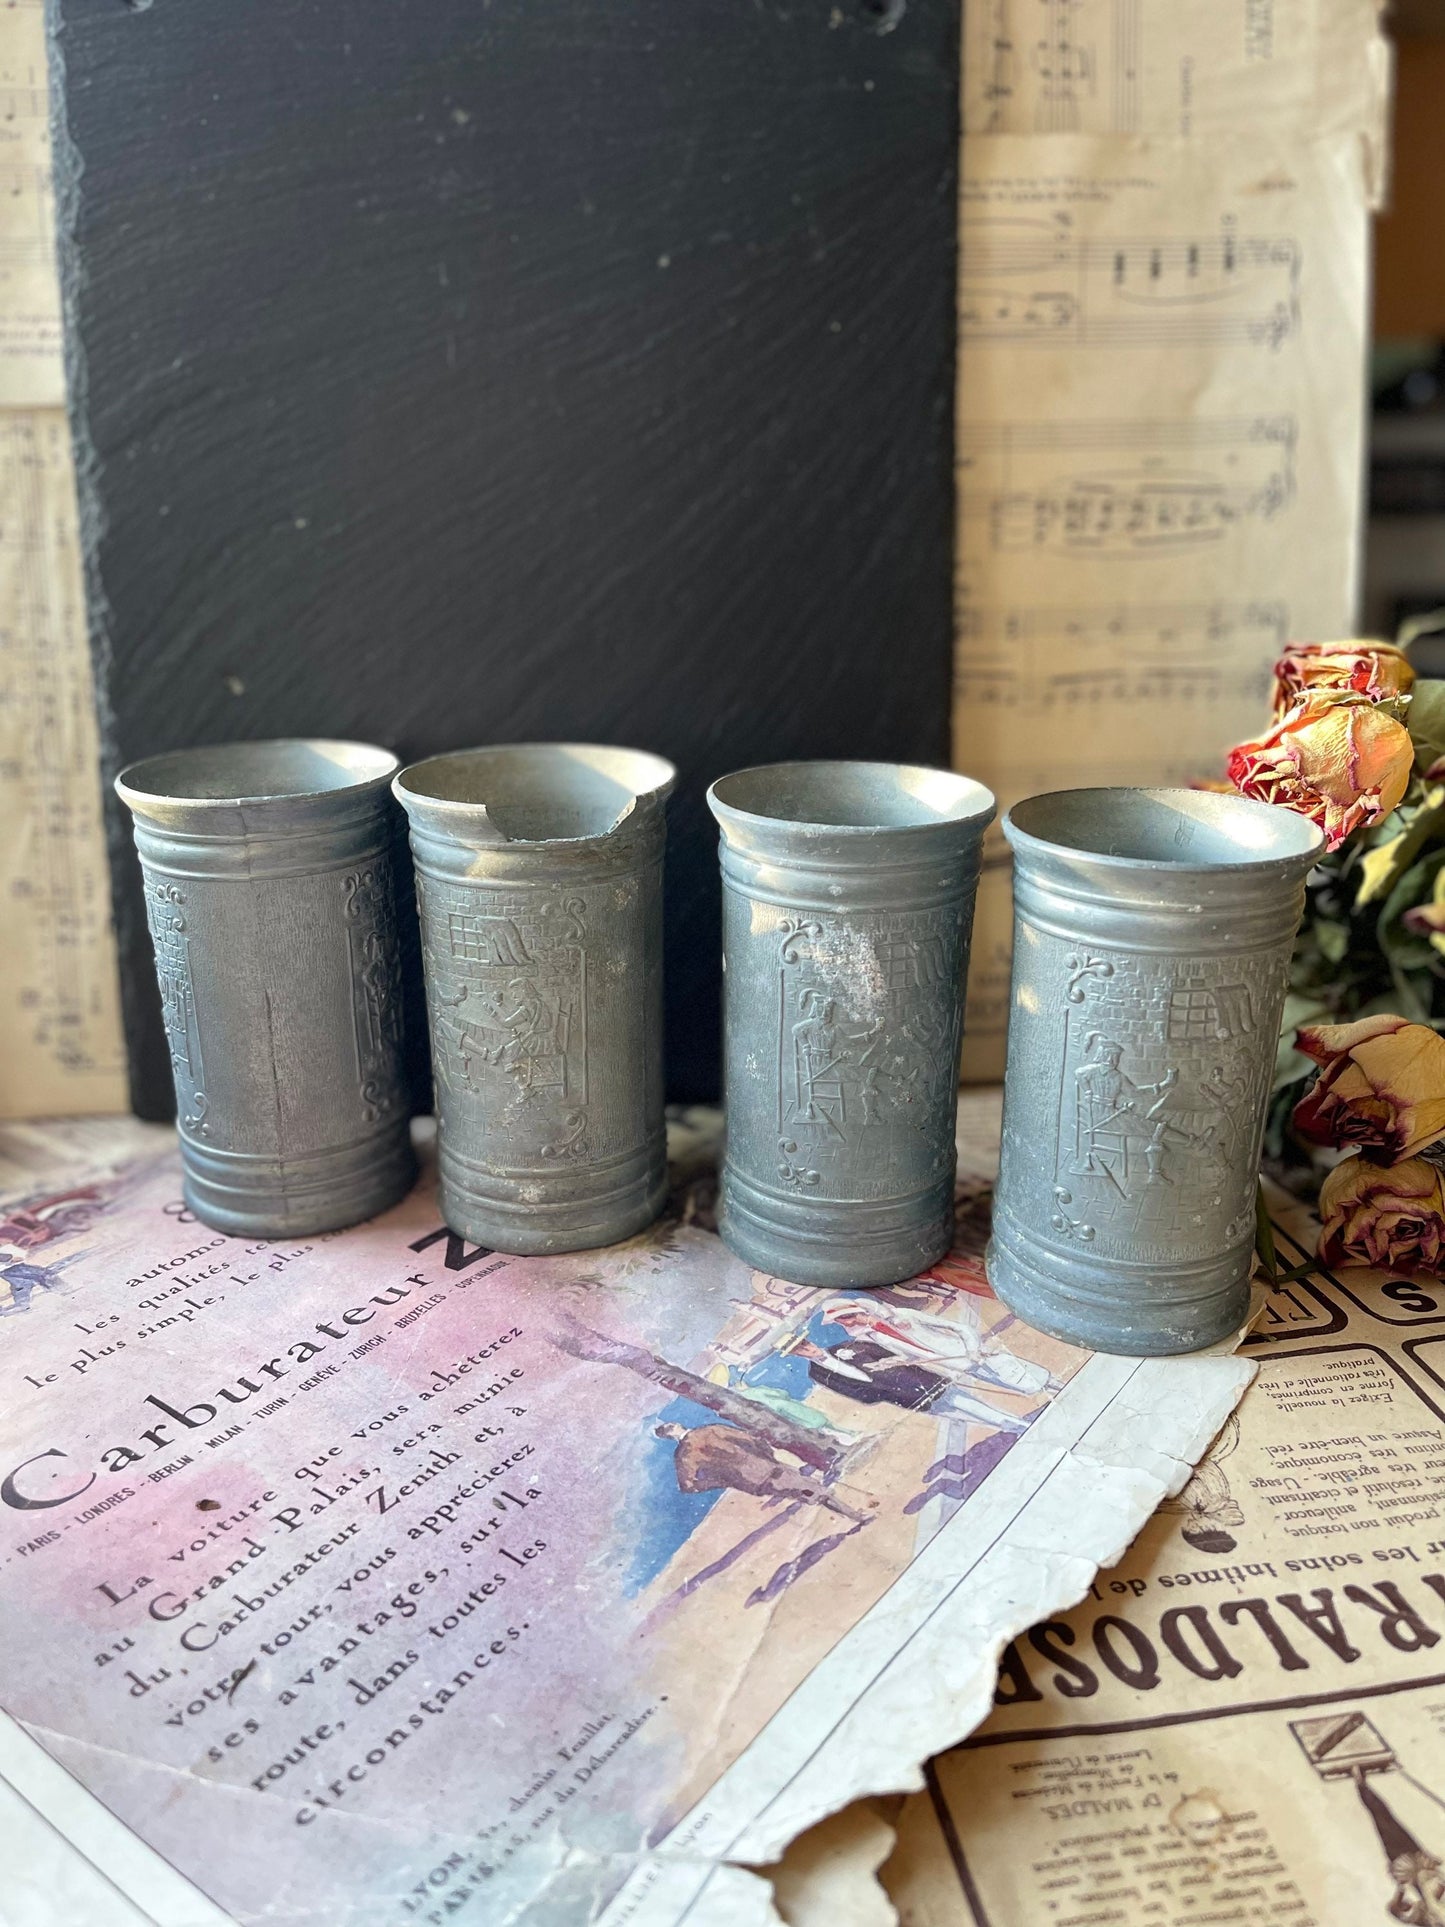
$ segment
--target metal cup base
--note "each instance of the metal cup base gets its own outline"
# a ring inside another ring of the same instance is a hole
[[[988,1281],[1001,1302],[1037,1330],[1088,1349],[1130,1356],[1178,1355],[1210,1346],[1237,1332],[1249,1316],[1251,1245],[1212,1262],[1192,1267],[1146,1268],[1098,1262],[1087,1267],[1071,1253],[1067,1285],[1030,1256],[1028,1234],[1013,1228],[996,1208],[993,1234],[984,1256]]]
[[[907,1281],[942,1258],[950,1248],[953,1233],[952,1174],[929,1195],[875,1204],[828,1201],[811,1207],[764,1192],[729,1165],[722,1176],[718,1230],[730,1250],[757,1269],[795,1284],[833,1288],[880,1287]]]
[[[666,1138],[661,1134],[642,1151],[605,1164],[591,1163],[555,1172],[505,1176],[454,1155],[443,1142],[439,1155],[439,1204],[446,1224],[465,1239],[509,1255],[540,1256],[606,1247],[638,1234],[656,1219],[667,1197]]]
[[[187,1139],[182,1140],[184,1202],[204,1224],[230,1235],[273,1239],[309,1235],[346,1228],[385,1212],[406,1197],[418,1172],[407,1120],[403,1117],[392,1131],[302,1158],[281,1159],[225,1151]]]

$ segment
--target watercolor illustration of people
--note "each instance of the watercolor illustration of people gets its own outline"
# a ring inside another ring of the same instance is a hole
[[[60,1277],[7,1325],[7,1402],[0,1416],[2,1510],[26,1551],[0,1567],[0,1705],[84,1786],[224,1908],[362,1919],[371,1895],[421,1891],[451,1918],[594,1918],[641,1879],[660,1920],[672,1904],[650,1880],[712,1880],[690,1845],[712,1827],[718,1864],[782,1783],[802,1787],[826,1732],[956,1587],[990,1588],[986,1559],[1009,1559],[1008,1524],[1071,1463],[1065,1447],[1089,1425],[1105,1443],[1119,1391],[1140,1368],[1089,1356],[1021,1326],[989,1293],[978,1261],[979,1195],[966,1193],[961,1245],[930,1272],[886,1291],[818,1290],[753,1271],[715,1235],[710,1145],[702,1121],[682,1128],[668,1215],[647,1233],[609,1250],[520,1260],[471,1245],[440,1223],[430,1169],[403,1204],[353,1230],[285,1243],[221,1238],[182,1207],[173,1151],[50,1191],[11,1212],[23,1258]],[[1241,1367],[1219,1360],[1211,1432],[1236,1394]],[[1089,1508],[1061,1495],[1047,1530],[1064,1539]],[[965,1653],[986,1696],[991,1641]],[[1130,1503],[1148,1507],[1152,1489],[1130,1474]],[[946,1532],[963,1506],[977,1530]]]
[[[1087,1356],[1020,1323],[990,1293],[976,1251],[957,1250],[928,1273],[894,1288],[838,1292],[802,1286],[741,1266],[709,1233],[660,1226],[609,1255],[590,1254],[585,1292],[566,1293],[549,1322],[549,1341],[608,1381],[629,1380],[651,1388],[638,1413],[621,1482],[616,1538],[632,1548],[624,1583],[643,1615],[640,1631],[651,1649],[674,1653],[679,1678],[687,1678],[686,1655],[704,1641],[721,1671],[744,1681],[738,1720],[767,1719],[785,1676],[757,1663],[759,1642],[796,1652],[800,1637],[831,1644],[980,1487]],[[729,1284],[721,1322],[697,1325],[691,1344],[641,1343],[615,1316],[646,1278],[648,1326],[677,1332],[689,1309],[679,1302],[666,1315],[655,1297],[666,1277],[643,1256],[652,1244],[724,1266]],[[700,1744],[682,1783],[678,1812],[717,1775],[717,1745]],[[690,1731],[701,1738],[715,1729],[701,1705]],[[598,1272],[614,1274],[605,1292]]]
[[[112,1204],[118,1185],[98,1182],[54,1192],[41,1192],[14,1201],[0,1215],[0,1318],[27,1312],[36,1294],[63,1290],[65,1270],[83,1258],[83,1250],[74,1248],[74,1239]]]

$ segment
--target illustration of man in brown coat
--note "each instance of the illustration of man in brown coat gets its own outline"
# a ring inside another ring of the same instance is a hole
[[[688,1428],[673,1421],[654,1426],[655,1437],[676,1441],[674,1469],[680,1491],[694,1493],[731,1488],[761,1498],[820,1505],[856,1523],[865,1523],[871,1515],[848,1504],[810,1471],[787,1462],[766,1441],[730,1424],[714,1423]]]

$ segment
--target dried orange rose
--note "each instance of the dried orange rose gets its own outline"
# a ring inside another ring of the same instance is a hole
[[[1393,644],[1372,639],[1290,644],[1274,666],[1273,715],[1278,721],[1311,691],[1360,695],[1373,703],[1410,693],[1416,673],[1404,654]]]
[[[1306,1025],[1296,1031],[1296,1048],[1322,1066],[1318,1079],[1294,1109],[1294,1127],[1308,1140],[1337,1148],[1359,1147],[1369,1157],[1386,1161],[1409,1157],[1445,1136],[1445,1039],[1430,1028],[1395,1015],[1380,1015],[1344,1025]]]
[[[1317,1250],[1321,1262],[1335,1266],[1371,1266],[1408,1274],[1419,1272],[1438,1274],[1445,1259],[1445,1172],[1425,1158],[1411,1158],[1387,1168],[1359,1156],[1340,1163],[1327,1175],[1318,1200],[1322,1224]]]
[[[1275,722],[1261,739],[1236,746],[1229,754],[1228,775],[1235,789],[1243,795],[1286,807],[1315,821],[1325,831],[1326,849],[1335,850],[1355,830],[1382,820],[1399,804],[1409,783],[1415,751],[1407,729],[1386,709],[1359,697],[1339,697],[1315,691]]]

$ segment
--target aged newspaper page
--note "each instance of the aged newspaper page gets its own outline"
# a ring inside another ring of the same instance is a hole
[[[75,485],[65,399],[51,198],[43,9],[38,0],[17,0],[0,10],[0,814],[6,826],[0,874],[7,932],[0,948],[0,1117],[116,1110],[125,1102],[124,1067],[100,795],[99,756],[75,507]]]
[[[1386,65],[1372,5],[1332,0],[975,0],[965,11],[965,108],[960,231],[955,762],[1011,803],[1038,790],[1093,784],[1183,782],[1218,773],[1225,748],[1258,725],[1272,660],[1289,637],[1349,633],[1356,596],[1368,276],[1368,209],[1382,179]],[[965,1072],[990,1079],[1002,1072],[1011,923],[1007,849],[993,832],[975,928]]]
[[[549,1261],[509,1259],[465,1244],[440,1226],[429,1177],[399,1209],[356,1231],[281,1245],[222,1239],[189,1218],[168,1134],[127,1139],[121,1154],[61,1169],[31,1137],[22,1147],[27,1192],[6,1207],[0,1310],[7,1317],[0,1416],[1,1802],[76,1848],[59,1880],[167,1924],[229,1916],[353,1923],[556,1921],[735,1923],[775,1918],[764,1866],[800,1831],[856,1796],[918,1784],[919,1763],[984,1716],[1003,1642],[1077,1600],[1207,1447],[1253,1369],[1225,1354],[1156,1363],[1089,1356],[1022,1327],[988,1293],[978,1253],[998,1109],[992,1096],[969,1105],[958,1248],[908,1286],[872,1293],[805,1291],[732,1259],[712,1230],[713,1142],[706,1119],[681,1122],[669,1213],[651,1233],[614,1250]]]
[[[907,1803],[885,1879],[908,1927],[1179,1927],[1195,1922],[1341,1927],[1445,1922],[1445,1289],[1376,1273],[1322,1269],[1272,1294],[1245,1350],[1260,1366],[1255,1382],[1187,1486],[1159,1510],[1121,1563],[1096,1577],[1083,1604],[1036,1627],[1006,1650],[994,1714],[971,1742],[930,1765],[926,1792]],[[1292,1266],[1313,1250],[1313,1226],[1292,1212],[1280,1245]]]

